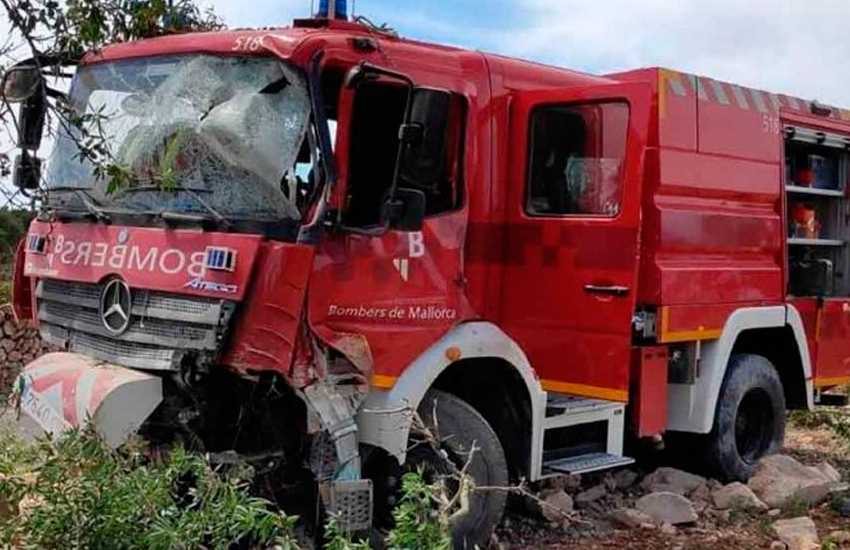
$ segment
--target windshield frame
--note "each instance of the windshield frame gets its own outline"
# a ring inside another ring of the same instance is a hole
[[[235,54],[210,54],[202,53],[166,54],[140,58],[136,57],[125,60],[98,61],[80,66],[72,84],[72,91],[69,101],[74,101],[74,94],[80,94],[75,90],[82,85],[81,71],[107,66],[118,67],[123,63],[152,65],[163,60],[172,62],[191,61],[199,59],[212,59],[218,61],[244,61],[250,63],[266,63],[298,75],[307,99],[306,108],[301,114],[305,120],[303,129],[294,139],[306,140],[308,135],[318,133],[312,102],[313,94],[311,78],[298,65],[274,55],[250,56]],[[84,193],[98,209],[110,215],[129,220],[145,220],[146,225],[168,208],[156,209],[129,208],[115,203],[114,199],[131,193],[118,192],[113,195],[101,193],[91,197],[99,182],[95,176],[80,185],[80,181],[53,181],[48,185],[43,205],[49,209],[76,214],[85,213],[91,209],[80,200],[80,192]],[[233,212],[216,216],[208,206],[186,209],[188,214],[210,215],[214,218],[224,218],[236,228],[247,226],[254,228],[278,224],[298,227],[304,214],[310,211],[309,203],[297,216],[253,216],[253,211],[245,212],[243,216]],[[137,191],[182,196],[184,192],[152,189]],[[184,185],[195,196],[200,194],[206,197],[207,189]],[[93,92],[101,88],[92,87],[83,95],[86,107]],[[317,159],[310,158],[313,170],[325,170]],[[53,162],[56,151],[60,146],[58,137],[49,162]],[[294,170],[294,165],[283,172],[282,185],[286,179],[286,174]],[[135,184],[143,186],[149,183],[137,180]],[[73,138],[64,138],[76,147]],[[299,152],[294,156],[297,162]],[[191,200],[198,205],[197,200]]]

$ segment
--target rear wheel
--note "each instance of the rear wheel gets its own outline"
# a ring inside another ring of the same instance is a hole
[[[718,400],[713,431],[709,434],[707,458],[710,472],[728,481],[746,481],[754,472],[758,462],[762,457],[779,452],[784,438],[786,407],[783,387],[776,369],[766,358],[755,355],[736,355],[731,358]]]
[[[401,500],[400,480],[403,473],[422,470],[426,483],[442,485],[450,498],[458,491],[457,474],[465,468],[475,487],[505,487],[508,483],[508,469],[503,449],[495,433],[484,418],[466,402],[456,396],[432,389],[422,401],[418,411],[425,426],[433,437],[412,432],[406,463],[402,466],[387,464],[392,460],[376,453],[365,461],[364,473],[373,480],[375,487],[375,535],[381,539],[392,527],[392,509]],[[472,489],[467,507],[451,516],[452,541],[455,549],[484,548],[502,517],[506,500],[506,491],[476,491]]]

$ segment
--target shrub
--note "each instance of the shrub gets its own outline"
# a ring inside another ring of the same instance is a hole
[[[72,548],[90,550],[259,550],[269,548],[277,550],[300,550],[293,534],[295,519],[274,511],[269,503],[249,494],[250,470],[216,472],[203,457],[178,449],[154,459],[143,453],[139,441],[113,451],[92,431],[76,431],[55,440],[44,438],[27,445],[11,432],[0,433],[0,547],[21,550],[63,550]],[[394,512],[396,526],[386,540],[391,550],[451,550],[447,512],[438,504],[446,500],[439,487],[427,485],[417,472],[403,477],[403,499]],[[327,526],[325,550],[369,550],[367,542],[354,542],[331,520]]]
[[[88,432],[74,432],[54,442],[45,439],[26,446],[9,434],[0,438],[0,499],[3,515],[0,521],[0,544],[21,550],[82,548],[94,550],[168,550],[254,548],[277,545],[284,549],[298,548],[290,533],[293,519],[271,510],[265,501],[248,495],[245,473],[216,474],[202,458],[178,449],[157,461],[151,461],[131,446],[116,452],[106,447],[99,438]]]

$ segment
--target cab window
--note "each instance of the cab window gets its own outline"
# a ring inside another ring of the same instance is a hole
[[[350,141],[350,164],[346,215],[346,224],[355,227],[366,227],[379,225],[382,205],[392,184],[399,148],[399,129],[403,121],[408,91],[406,87],[380,82],[369,82],[360,86],[355,95]],[[445,147],[438,159],[441,177],[432,185],[421,187],[414,182],[400,181],[400,187],[420,189],[426,195],[426,216],[434,216],[457,209],[462,203],[462,159],[465,104],[461,96],[453,94],[447,122],[444,126],[446,134]]]
[[[623,179],[629,112],[628,104],[622,103],[603,103],[599,104],[542,107],[532,112],[529,175],[526,209],[529,214],[540,216],[589,216],[616,217],[620,212],[623,193]]]

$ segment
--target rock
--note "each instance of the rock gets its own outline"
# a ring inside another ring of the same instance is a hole
[[[623,469],[613,474],[612,478],[616,488],[621,490],[631,488],[637,480],[638,474],[630,469]]]
[[[748,483],[749,488],[765,503],[772,508],[784,508],[792,504],[816,505],[826,498],[833,482],[817,469],[805,466],[789,456],[775,455],[762,459],[759,463],[755,473]]]
[[[669,492],[657,492],[645,496],[636,501],[635,508],[653,518],[654,522],[660,525],[667,523],[674,525],[693,523],[697,521],[698,517],[691,502],[680,494]]]
[[[7,319],[2,325],[3,332],[7,337],[16,339],[20,332],[12,320]]]
[[[565,520],[567,515],[574,511],[574,503],[572,497],[563,490],[559,490],[540,497],[543,503],[538,503],[539,509],[539,514],[545,519],[551,522],[559,522]]]
[[[712,492],[709,488],[708,484],[703,484],[696,488],[690,495],[690,499],[695,502],[707,502],[711,500]]]
[[[640,525],[640,528],[644,530],[654,530],[658,527],[655,524],[650,522],[651,523],[644,523]]]
[[[770,508],[758,498],[749,487],[739,482],[734,482],[714,492],[712,497],[715,507],[721,510],[730,509],[734,509],[760,511],[766,511]]]
[[[607,490],[604,485],[597,485],[589,489],[578,494],[575,498],[575,503],[579,506],[585,506],[602,498],[607,495]]]
[[[811,518],[804,517],[785,520],[778,520],[773,524],[773,528],[780,540],[787,545],[788,550],[819,550],[821,547],[815,525]]]
[[[815,468],[834,483],[839,483],[842,481],[840,472],[829,463],[824,461],[823,463],[817,465]]]
[[[675,535],[677,532],[677,528],[669,523],[664,523],[661,527],[660,531],[664,534],[669,535]]]
[[[629,508],[623,508],[612,511],[608,516],[608,518],[613,524],[631,529],[639,528],[642,525],[647,523],[652,524],[653,520],[650,516],[638,510]]]
[[[641,485],[650,492],[664,492],[675,493],[686,497],[690,493],[706,483],[706,479],[700,476],[688,473],[674,468],[662,467],[646,477]]]
[[[770,550],[787,550],[787,546],[785,543],[778,541],[773,541],[770,546]]]
[[[827,538],[830,541],[836,544],[842,545],[845,544],[850,543],[850,531],[842,530],[844,531],[834,531],[829,534]]]
[[[577,475],[572,475],[564,474],[550,477],[541,482],[542,490],[551,491],[564,490],[568,492],[573,492],[581,486],[581,478]]]
[[[767,514],[770,517],[776,517],[782,514],[780,509],[772,509],[768,511]]]

